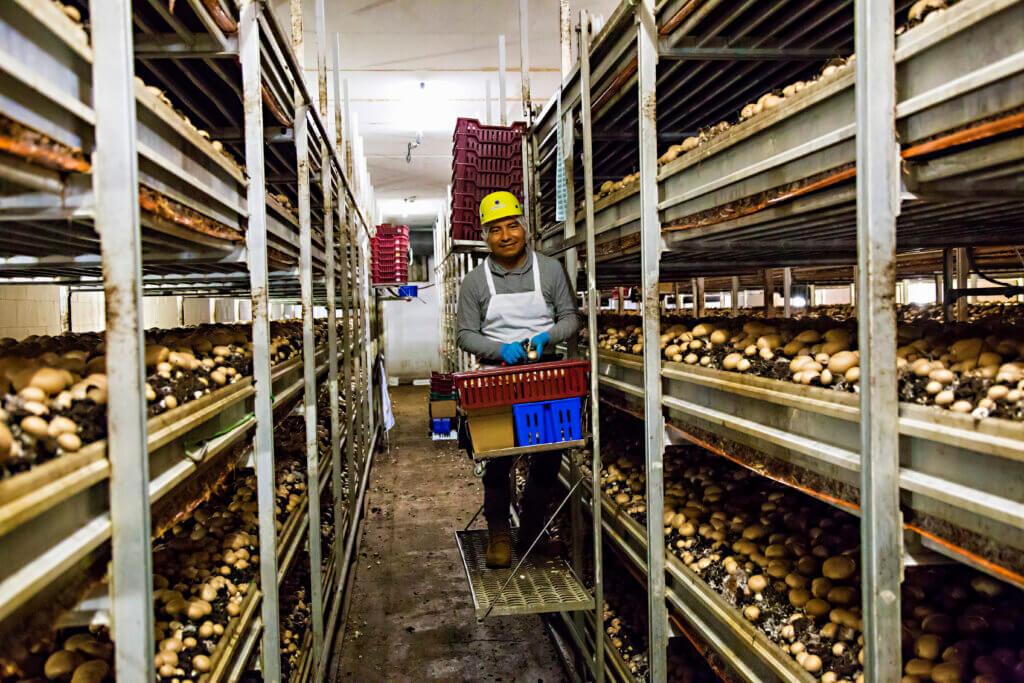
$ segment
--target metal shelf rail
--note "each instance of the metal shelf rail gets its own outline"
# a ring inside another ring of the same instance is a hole
[[[820,271],[821,282],[855,280],[862,381],[859,396],[663,361],[657,344],[645,344],[642,358],[597,352],[596,299],[589,296],[591,357],[602,388],[629,395],[645,422],[648,531],[637,551],[649,570],[651,681],[665,681],[666,601],[676,590],[682,605],[700,604],[699,589],[665,565],[662,533],[664,421],[740,460],[772,477],[768,458],[845,486],[860,508],[867,681],[900,678],[900,580],[902,565],[914,559],[904,548],[903,509],[928,517],[1018,553],[1024,548],[1024,502],[1009,482],[1020,481],[1024,436],[1018,425],[999,420],[976,421],[898,402],[895,382],[896,331],[892,312],[897,272],[947,276],[950,248],[977,247],[996,262],[1000,249],[1018,242],[1020,177],[1024,154],[1020,109],[1024,104],[1024,4],[1016,0],[962,0],[922,22],[895,29],[911,3],[896,0],[857,0],[851,3],[779,2],[767,11],[747,3],[623,2],[591,44],[586,17],[581,20],[580,60],[561,86],[562,121],[552,98],[528,131],[538,157],[535,180],[540,249],[551,254],[588,248],[588,295],[599,284],[639,283],[644,339],[658,339],[664,282],[694,282],[694,314],[701,314],[708,280],[737,292],[740,277],[774,290],[772,269],[781,270],[784,291],[792,287],[793,268]],[[801,679],[781,659],[721,640],[712,642],[730,669],[746,680]],[[1020,585],[1019,570],[933,535],[921,534],[926,546]],[[714,134],[707,130],[763,95],[800,79],[816,82],[775,106]],[[585,210],[571,206],[565,225],[551,219],[553,167],[568,162],[567,174]],[[699,145],[658,167],[658,144],[703,133]],[[639,176],[595,200],[596,186],[633,172]],[[556,159],[555,132],[562,125],[571,146],[564,159]],[[817,78],[820,62],[853,54],[824,78]],[[693,614],[688,617],[715,629],[730,617]]]
[[[326,583],[321,575],[319,486],[311,486],[299,526],[311,549],[313,670],[325,674],[324,628],[338,619],[368,471],[377,438],[375,304],[367,273],[368,222],[361,203],[367,193],[353,183],[352,127],[342,113],[339,46],[334,47],[333,111],[329,112],[323,0],[318,1],[318,98],[308,92],[300,62],[301,24],[290,45],[272,13],[256,0],[181,3],[174,14],[159,2],[73,0],[70,4],[16,0],[0,6],[0,118],[4,146],[0,171],[0,284],[54,284],[106,293],[106,353],[120,362],[108,365],[108,438],[42,472],[28,472],[56,494],[44,500],[34,495],[4,501],[1,542],[21,561],[0,578],[0,627],[9,632],[30,603],[57,593],[110,538],[110,612],[118,676],[135,681],[152,677],[153,641],[150,505],[199,475],[215,477],[232,448],[251,437],[256,471],[260,546],[280,551],[260,553],[260,613],[245,636],[232,641],[242,667],[262,637],[261,668],[267,680],[280,680],[277,579],[291,555],[280,548],[274,524],[273,409],[304,396],[308,480],[332,485],[338,531]],[[252,303],[253,376],[152,420],[145,419],[142,296],[248,297]],[[269,301],[297,301],[303,308],[303,359],[270,368]],[[316,447],[316,377],[326,372],[330,395],[331,461],[322,467]],[[313,304],[327,306],[327,349],[314,348]],[[186,458],[196,440],[206,440],[199,463]],[[345,423],[338,420],[339,382],[346,396]],[[31,535],[43,525],[58,522],[63,532]],[[343,457],[350,477],[348,492],[342,490]],[[264,126],[265,112],[280,125]],[[340,306],[342,339],[335,333]]]

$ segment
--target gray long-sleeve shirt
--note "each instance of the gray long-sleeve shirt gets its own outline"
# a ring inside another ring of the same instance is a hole
[[[508,270],[487,258],[469,273],[462,282],[458,302],[458,345],[462,350],[476,355],[479,359],[495,362],[501,361],[501,344],[484,336],[482,330],[490,298],[490,294],[484,269],[489,262],[496,294],[513,294],[533,291],[533,250],[528,248],[524,265],[516,269]],[[553,258],[537,253],[537,257],[540,274],[540,283],[544,299],[552,313],[555,323],[550,332],[552,346],[566,340],[580,329],[581,321],[573,288],[561,263]]]

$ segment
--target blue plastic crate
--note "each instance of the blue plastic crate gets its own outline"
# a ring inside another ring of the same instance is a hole
[[[452,418],[433,418],[431,421],[431,429],[433,434],[449,434],[452,430]]]
[[[555,400],[546,402],[545,415],[549,437],[546,443],[573,441],[582,439],[582,399],[578,397]]]
[[[418,295],[418,285],[406,285],[398,287],[398,296],[405,298],[416,298]]]
[[[516,446],[524,447],[578,440],[582,438],[581,411],[581,398],[572,398],[512,405],[515,429]]]

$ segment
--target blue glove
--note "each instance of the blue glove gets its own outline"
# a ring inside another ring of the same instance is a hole
[[[543,332],[531,338],[531,346],[536,350],[538,359],[542,357],[544,348],[550,341],[550,336],[548,332]]]
[[[514,365],[524,361],[526,358],[526,352],[521,343],[515,342],[501,345],[501,357],[504,362],[509,365]]]

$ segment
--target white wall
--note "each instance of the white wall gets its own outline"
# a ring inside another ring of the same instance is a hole
[[[55,335],[61,332],[60,307],[60,296],[61,288],[57,286],[31,285],[0,285],[0,337],[10,337],[19,339],[32,335]]]
[[[105,329],[105,315],[104,296],[102,292],[73,292],[71,299],[71,319],[72,331],[79,332],[101,331]],[[178,298],[173,296],[165,297],[143,297],[143,328],[171,328],[180,326]]]
[[[389,376],[405,381],[429,377],[431,371],[441,371],[442,361],[440,352],[439,311],[437,303],[437,287],[420,290],[419,298],[411,301],[387,301],[382,303],[384,328],[386,369]]]

